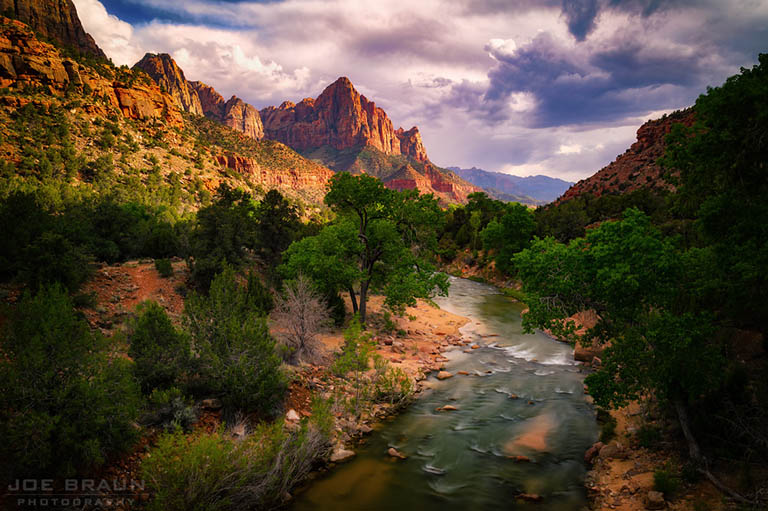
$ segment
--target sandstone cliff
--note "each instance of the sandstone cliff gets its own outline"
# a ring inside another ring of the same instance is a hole
[[[459,202],[465,203],[469,194],[483,190],[461,179],[452,172],[443,169],[439,169],[430,163],[426,163],[422,168],[421,172],[417,171],[411,164],[407,164],[391,175],[383,179],[385,186],[399,191],[415,189],[422,193],[431,193],[444,202],[451,203]]]
[[[4,165],[19,169],[18,179],[34,179],[39,170],[37,158],[50,154],[60,155],[63,137],[67,140],[65,153],[77,163],[71,177],[87,187],[92,183],[94,164],[126,188],[151,183],[152,190],[167,189],[164,193],[174,193],[187,209],[197,207],[204,196],[215,192],[221,183],[251,191],[256,197],[272,187],[305,205],[321,203],[332,171],[303,157],[285,145],[275,141],[254,140],[259,134],[260,122],[257,111],[237,98],[221,104],[222,116],[245,132],[237,131],[204,116],[183,114],[181,99],[166,92],[141,69],[116,68],[107,61],[77,61],[64,55],[57,47],[39,40],[29,26],[17,20],[0,17],[0,151],[4,156]],[[51,137],[30,151],[28,131],[19,128],[19,118],[31,119],[51,130]],[[190,97],[199,98],[195,89],[190,89]],[[66,135],[60,135],[53,125],[60,126]],[[178,84],[184,75],[177,70]],[[204,95],[207,101],[214,96]],[[150,172],[148,161],[154,166]]]
[[[264,130],[259,112],[256,108],[235,96],[225,102],[223,97],[213,88],[200,81],[188,82],[192,90],[196,91],[201,103],[203,114],[207,117],[239,131],[256,140],[264,139]]]
[[[203,108],[197,93],[188,83],[183,72],[172,58],[167,53],[159,54],[147,53],[140,61],[133,66],[145,72],[157,83],[175,99],[180,109],[187,112],[203,116]]]
[[[119,110],[125,117],[136,119],[162,119],[174,126],[181,126],[182,118],[173,98],[160,90],[159,86],[149,81],[140,81],[130,72],[124,73],[115,68],[103,66],[98,71],[64,56],[52,45],[39,41],[29,27],[20,21],[0,17],[0,87],[18,91],[42,86],[52,93],[62,94],[71,89],[87,94],[92,99],[86,106],[87,110],[96,113],[106,113],[111,109]]]
[[[659,119],[648,121],[638,129],[636,142],[614,161],[588,178],[580,181],[569,188],[556,203],[561,203],[581,195],[588,193],[598,196],[605,194],[625,193],[644,188],[660,190],[673,190],[674,186],[664,179],[662,168],[656,162],[663,155],[666,146],[665,138],[674,124],[681,123],[690,127],[694,121],[694,111],[690,108],[670,114]]]
[[[268,107],[260,111],[264,125],[265,137],[283,142],[301,152],[314,150],[326,146],[339,151],[370,146],[387,155],[405,155],[425,163],[428,159],[417,128],[405,131],[401,128],[396,130],[385,112],[358,92],[347,77],[341,77],[328,87],[315,99],[307,98],[296,104],[286,101],[278,107]]]
[[[0,13],[21,21],[28,25],[39,34],[46,38],[66,47],[70,47],[81,53],[106,59],[106,56],[90,35],[85,32],[79,19],[72,0],[0,0]]]

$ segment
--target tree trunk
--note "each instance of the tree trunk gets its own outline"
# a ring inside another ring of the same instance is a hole
[[[353,309],[353,314],[356,314],[358,311],[358,305],[356,297],[354,290],[352,286],[351,285],[348,289]]]
[[[369,280],[365,280],[361,282],[360,291],[360,302],[359,306],[360,316],[360,322],[362,327],[365,328],[367,303],[367,292],[370,281]]]
[[[678,399],[673,402],[682,431],[688,445],[689,453],[690,457],[697,467],[698,472],[702,474],[718,489],[738,502],[745,504],[755,505],[756,501],[751,501],[729,488],[718,479],[715,475],[710,472],[706,458],[704,457],[698,444],[691,430],[686,407],[682,400]]]

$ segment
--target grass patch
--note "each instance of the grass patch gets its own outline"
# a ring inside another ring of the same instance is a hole
[[[522,303],[527,303],[528,299],[527,295],[521,290],[513,288],[500,288],[501,292],[505,295],[514,298]]]

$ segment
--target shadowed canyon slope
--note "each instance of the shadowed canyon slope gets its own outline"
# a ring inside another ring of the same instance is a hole
[[[580,181],[569,188],[557,202],[563,202],[588,193],[595,196],[625,193],[641,189],[664,190],[673,190],[674,186],[664,178],[663,170],[657,162],[664,153],[666,146],[665,138],[675,123],[690,126],[694,123],[695,117],[693,108],[688,108],[645,123],[637,131],[637,141],[614,161],[588,178]]]

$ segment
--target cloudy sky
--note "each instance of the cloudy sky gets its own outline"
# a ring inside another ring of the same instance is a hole
[[[396,126],[419,126],[430,157],[439,166],[477,167],[521,175],[544,174],[575,181],[590,175],[622,153],[633,142],[640,123],[669,111],[691,105],[699,94],[757,61],[758,52],[768,52],[768,0],[275,0],[74,0],[84,27],[116,64],[132,65],[147,52],[170,52],[190,80],[203,80],[226,97],[236,94],[259,108],[316,96],[340,75],[348,76],[360,91],[386,110]]]

